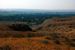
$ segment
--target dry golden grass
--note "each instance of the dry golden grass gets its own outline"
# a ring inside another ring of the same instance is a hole
[[[0,38],[0,47],[5,46],[3,45],[7,45],[11,46],[12,50],[67,50],[72,49],[70,50],[75,50],[75,48],[73,47],[68,46],[63,44],[62,45],[58,45],[54,44],[52,41],[48,41],[47,39],[48,42],[48,43],[41,42],[43,41],[47,40],[42,38],[41,39],[39,38],[34,38],[36,39],[32,38],[28,39],[30,38]]]
[[[74,26],[74,19],[72,19],[72,21],[61,22],[57,21],[49,21],[49,20],[45,22],[42,24],[41,23],[42,28],[41,26],[39,30],[37,28],[35,32],[34,30],[31,32],[26,32],[18,31],[14,31],[11,29],[6,26],[8,25],[4,25],[0,24],[0,49],[4,46],[10,46],[11,50],[75,50],[75,28],[73,28]],[[72,27],[68,27],[71,25],[72,23]],[[51,27],[50,25],[51,23]]]

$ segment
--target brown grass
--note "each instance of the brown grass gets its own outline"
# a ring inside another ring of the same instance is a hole
[[[34,30],[32,31],[25,32],[19,31],[15,31],[10,28],[7,27],[7,25],[0,24],[0,49],[7,47],[5,46],[10,46],[6,48],[11,48],[11,50],[75,50],[75,31],[74,24],[75,26],[74,22],[74,19],[71,20],[73,21],[60,22],[53,19],[52,21],[50,20],[49,22],[49,20],[45,22],[42,24],[41,23],[41,27],[37,29],[36,30],[35,32]]]

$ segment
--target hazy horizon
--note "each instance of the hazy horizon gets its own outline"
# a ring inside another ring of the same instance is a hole
[[[52,10],[40,9],[21,9],[17,8],[19,9],[0,9],[0,11],[37,11],[40,12],[38,11],[42,12],[40,11],[45,12],[75,12],[75,10]]]

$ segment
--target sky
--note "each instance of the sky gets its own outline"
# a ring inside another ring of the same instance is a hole
[[[0,0],[0,9],[38,9],[51,10],[75,10],[75,0]]]

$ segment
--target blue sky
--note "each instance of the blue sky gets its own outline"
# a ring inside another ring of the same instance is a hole
[[[75,10],[75,0],[0,0],[0,9],[39,9],[52,10]]]

